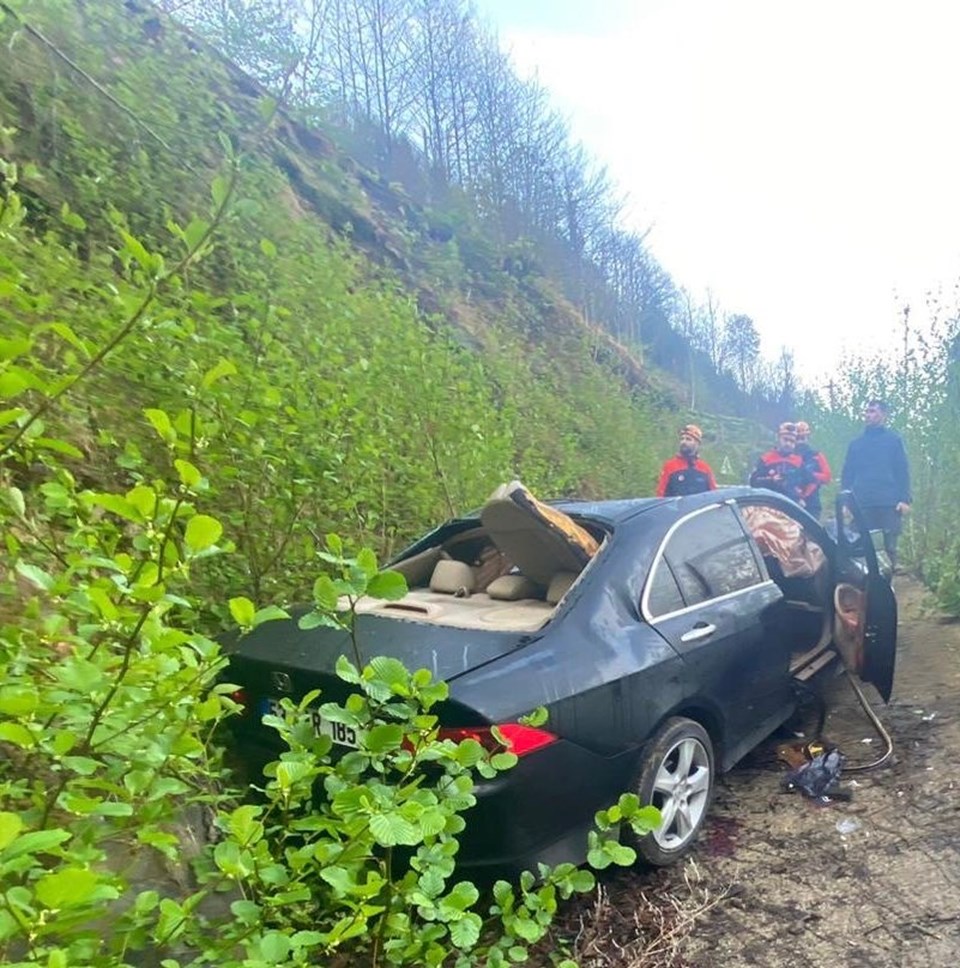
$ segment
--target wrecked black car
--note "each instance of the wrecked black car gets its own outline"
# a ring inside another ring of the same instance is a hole
[[[365,599],[357,606],[356,633],[366,656],[395,656],[411,669],[424,667],[449,683],[450,695],[438,714],[450,737],[487,735],[496,725],[520,760],[514,768],[476,786],[477,804],[468,814],[457,862],[476,873],[534,868],[536,863],[583,862],[594,814],[629,790],[661,809],[663,825],[634,846],[649,864],[668,865],[688,852],[705,820],[717,773],[727,770],[795,712],[800,684],[838,660],[889,700],[893,679],[897,616],[894,594],[878,567],[877,555],[850,494],[838,498],[836,539],[789,499],[765,490],[735,487],[679,498],[540,504],[518,483],[500,488],[478,512],[444,523],[404,551],[390,566],[404,575],[410,589],[400,601]],[[243,687],[254,714],[235,720],[240,749],[251,764],[261,765],[278,755],[276,733],[259,721],[284,695],[296,699],[318,687],[326,700],[342,701],[349,687],[334,674],[335,662],[347,648],[345,632],[323,627],[302,631],[293,619],[264,623],[237,642],[228,677]],[[550,715],[543,727],[524,725],[520,719],[542,705]],[[328,724],[335,744],[357,745],[339,724]]]

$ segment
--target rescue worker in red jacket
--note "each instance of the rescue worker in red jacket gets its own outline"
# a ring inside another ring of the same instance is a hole
[[[797,439],[796,426],[792,423],[782,423],[779,428],[777,438],[777,446],[761,455],[756,466],[749,479],[749,484],[754,487],[766,488],[783,494],[800,503],[804,498],[804,493],[813,479],[800,454],[796,452]]]
[[[832,478],[831,468],[823,452],[815,449],[809,442],[811,431],[809,424],[803,420],[796,423],[797,439],[796,451],[801,457],[805,466],[813,479],[802,496],[802,504],[812,516],[819,519],[822,509],[820,494],[820,488],[831,482]]]
[[[679,447],[677,455],[664,462],[656,491],[657,497],[669,497],[693,494],[716,489],[717,485],[711,467],[697,456],[703,434],[699,427],[691,423],[681,428],[679,435]]]

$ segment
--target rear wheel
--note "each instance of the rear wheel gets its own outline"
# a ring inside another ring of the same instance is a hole
[[[659,809],[663,819],[657,830],[640,838],[633,838],[632,844],[643,859],[656,866],[666,866],[678,860],[691,849],[703,825],[713,793],[714,781],[714,755],[710,737],[699,723],[684,717],[674,717],[667,720],[647,744],[635,787],[642,804],[651,804]]]

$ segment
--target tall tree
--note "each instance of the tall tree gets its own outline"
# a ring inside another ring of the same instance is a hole
[[[745,314],[734,314],[727,317],[724,329],[724,347],[731,366],[742,390],[748,393],[752,385],[752,377],[754,366],[759,356],[760,346],[760,338],[753,320]]]

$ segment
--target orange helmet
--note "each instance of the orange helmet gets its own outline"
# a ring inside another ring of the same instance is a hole
[[[796,443],[798,432],[798,428],[796,424],[792,422],[785,422],[780,425],[777,433],[778,437],[787,437],[791,439],[793,443]]]

